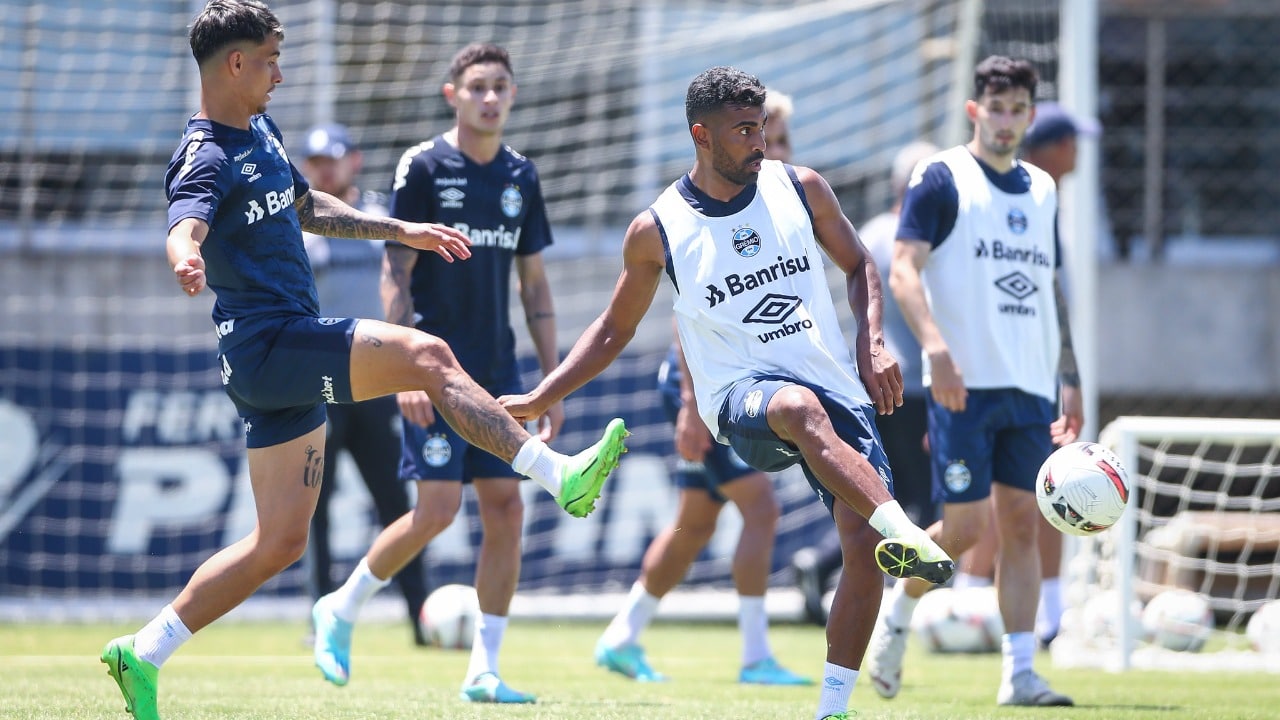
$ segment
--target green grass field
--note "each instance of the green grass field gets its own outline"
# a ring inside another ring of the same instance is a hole
[[[311,718],[323,719],[364,718],[399,720],[492,718],[590,720],[772,718],[808,720],[816,707],[816,688],[767,688],[737,685],[738,636],[733,625],[656,624],[645,637],[653,665],[675,679],[660,685],[637,684],[594,667],[590,652],[602,625],[513,622],[504,651],[502,672],[512,686],[539,694],[539,703],[531,706],[473,706],[456,699],[468,653],[411,647],[403,625],[368,624],[357,630],[351,685],[335,689],[322,681],[301,641],[304,625],[222,623],[206,630],[179,652],[161,673],[161,709],[166,719],[197,720]],[[1043,653],[1036,662],[1059,689],[1076,697],[1076,708],[1006,709],[993,705],[999,670],[999,656],[933,656],[913,646],[909,651],[903,692],[893,701],[880,700],[863,678],[854,692],[852,706],[862,718],[942,719],[961,718],[1102,718],[1162,720],[1280,718],[1280,681],[1274,675],[1137,672],[1119,675],[1090,671],[1054,671]],[[0,719],[124,720],[122,698],[96,657],[105,640],[134,628],[87,625],[0,626]],[[823,631],[809,626],[777,625],[770,634],[777,657],[795,671],[819,675],[824,649]]]

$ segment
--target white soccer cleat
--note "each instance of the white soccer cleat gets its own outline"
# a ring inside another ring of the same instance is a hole
[[[877,622],[868,644],[868,649],[865,661],[865,669],[877,693],[884,698],[892,698],[897,695],[901,687],[902,668],[907,639],[907,628],[892,627],[885,618],[881,617]]]
[[[997,698],[998,705],[1005,706],[1074,706],[1073,700],[1069,697],[1053,691],[1041,677],[1032,670],[1024,670],[1014,676],[1010,682],[1001,684]]]

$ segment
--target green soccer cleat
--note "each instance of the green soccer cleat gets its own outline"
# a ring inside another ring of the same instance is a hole
[[[878,543],[875,549],[875,559],[882,571],[895,578],[918,577],[935,584],[945,583],[954,573],[954,562],[930,537],[922,532],[915,539],[899,538],[885,538]]]
[[[134,651],[134,635],[127,635],[109,641],[101,652],[100,660],[108,666],[108,674],[117,682],[126,704],[125,710],[137,720],[159,720],[157,697],[158,668],[149,662],[140,659]]]
[[[622,419],[616,418],[608,423],[601,439],[593,446],[569,458],[563,472],[561,487],[557,502],[566,512],[575,517],[587,517],[594,509],[596,500],[600,495],[604,483],[612,471],[618,466],[620,455],[626,451],[624,440],[629,434]]]
[[[480,674],[469,683],[463,687],[460,696],[462,700],[475,703],[528,704],[536,703],[536,696],[512,689],[493,672],[486,672]]]

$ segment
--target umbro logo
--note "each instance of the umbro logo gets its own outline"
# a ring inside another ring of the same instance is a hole
[[[241,175],[252,175],[256,170],[256,163],[245,163],[241,168]]]

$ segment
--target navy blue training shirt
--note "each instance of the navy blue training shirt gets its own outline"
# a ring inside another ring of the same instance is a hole
[[[440,223],[454,227],[471,237],[471,258],[449,263],[434,253],[420,251],[411,276],[410,286],[418,328],[446,340],[464,369],[482,384],[504,379],[515,370],[515,341],[509,318],[511,271],[514,256],[536,254],[553,242],[536,168],[530,160],[504,145],[492,162],[480,166],[440,136],[407,150],[401,157],[392,188],[390,215],[407,221]]]
[[[198,218],[209,224],[209,232],[200,250],[206,264],[206,278],[217,298],[212,313],[214,322],[257,315],[319,315],[319,305],[311,268],[303,243],[302,231],[292,202],[310,189],[306,181],[289,160],[282,145],[280,130],[266,114],[253,116],[248,131],[197,118],[189,119],[181,144],[175,152],[165,173],[169,229],[185,218]]]

